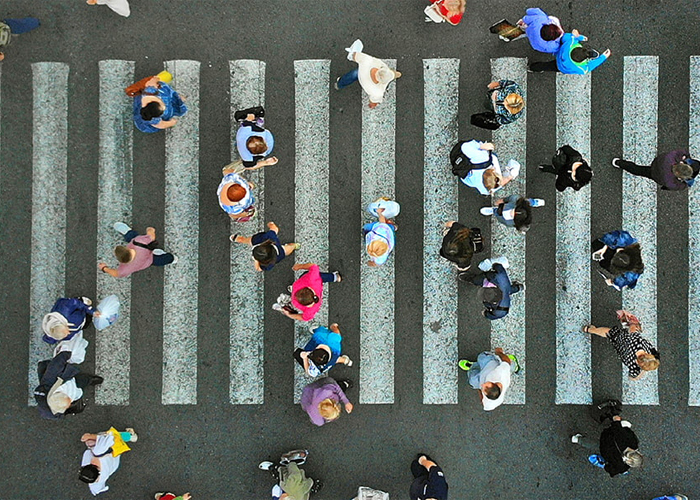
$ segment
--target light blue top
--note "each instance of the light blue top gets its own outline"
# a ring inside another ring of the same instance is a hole
[[[555,40],[548,41],[543,39],[540,33],[543,26],[550,24],[558,24],[558,19],[548,15],[539,8],[527,8],[526,14],[523,18],[523,22],[527,25],[526,32],[528,38],[533,49],[545,53],[556,54],[560,48],[561,42],[561,36]]]
[[[571,58],[571,51],[575,48],[581,46],[580,42],[586,39],[582,34],[577,37],[570,33],[565,33],[562,38],[561,46],[557,55],[557,66],[560,72],[567,74],[587,74],[595,69],[607,60],[607,56],[602,53],[594,59],[588,59],[580,63],[574,62]]]
[[[242,125],[238,130],[236,137],[237,149],[241,159],[246,162],[251,162],[254,160],[254,156],[248,149],[246,144],[249,138],[255,136],[262,137],[268,147],[266,151],[261,155],[255,155],[258,156],[266,156],[272,153],[274,145],[274,138],[269,130],[265,129],[262,132],[253,130],[253,127],[249,125]]]
[[[168,120],[185,115],[188,109],[177,92],[172,89],[168,84],[160,82],[158,87],[146,87],[141,95],[137,95],[134,99],[133,112],[133,118],[135,125],[141,132],[152,133],[162,130],[154,126],[164,120]],[[141,117],[142,100],[144,95],[151,95],[159,98],[165,103],[165,110],[161,116],[147,121]]]
[[[231,173],[224,176],[217,190],[217,196],[220,206],[226,213],[236,215],[240,214],[254,204],[255,200],[250,186],[246,180],[238,174],[234,173]],[[220,195],[224,186],[232,182],[240,185],[246,189],[246,195],[238,202],[232,205],[228,205],[221,202]]]
[[[366,234],[365,239],[366,249],[374,240],[380,240],[386,242],[388,246],[388,250],[383,255],[376,257],[370,256],[371,260],[375,262],[376,265],[383,265],[387,260],[395,245],[395,240],[394,227],[389,224],[378,222],[365,225]]]

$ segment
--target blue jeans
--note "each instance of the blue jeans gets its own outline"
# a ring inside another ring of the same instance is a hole
[[[337,87],[339,90],[348,86],[358,81],[358,68],[352,70],[344,75],[340,77],[340,78],[337,82]]]
[[[170,253],[166,253],[158,255],[153,254],[153,266],[161,267],[170,264],[174,261],[174,256]],[[127,243],[130,242],[140,234],[136,230],[131,229],[124,235],[124,239]]]
[[[25,17],[27,18],[15,19],[3,19],[3,22],[9,26],[12,34],[17,35],[29,32],[39,27],[40,23],[39,19],[31,17]]]

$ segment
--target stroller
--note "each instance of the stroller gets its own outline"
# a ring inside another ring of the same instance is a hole
[[[278,464],[271,461],[263,461],[258,465],[259,469],[269,471],[276,483],[272,490],[272,496],[278,498],[283,493],[288,493],[290,500],[309,500],[310,496],[317,493],[322,489],[323,485],[322,481],[318,479],[307,478],[305,472],[298,467],[304,464],[309,454],[308,450],[300,449],[296,449],[283,454],[280,458]]]

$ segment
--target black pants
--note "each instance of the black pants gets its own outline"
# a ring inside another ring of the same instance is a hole
[[[556,168],[552,165],[547,165],[543,164],[539,166],[541,171],[546,173],[557,174],[558,172]]]
[[[422,498],[425,486],[429,478],[429,473],[427,469],[419,464],[416,458],[411,464],[411,470],[414,480],[410,488],[410,496],[411,500]]]
[[[559,72],[557,65],[556,60],[544,62],[534,62],[529,65],[530,71],[537,72]]]
[[[628,172],[633,175],[640,176],[654,180],[651,175],[651,166],[641,166],[634,163],[626,160],[620,159],[618,163],[622,169]]]

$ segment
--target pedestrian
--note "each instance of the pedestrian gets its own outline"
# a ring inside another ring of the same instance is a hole
[[[40,23],[39,19],[32,17],[26,17],[24,18],[9,18],[3,19],[0,23],[0,50],[2,50],[12,42],[14,36],[26,33],[39,27]],[[4,52],[0,52],[0,61],[4,60],[5,57]]]
[[[323,291],[323,283],[342,282],[342,277],[340,273],[336,271],[332,273],[325,272],[325,273],[320,272],[319,266],[312,263],[306,263],[302,264],[296,264],[291,268],[296,271],[301,270],[307,271],[299,277],[292,285],[291,295],[282,294],[275,305],[273,303],[273,309],[282,313],[292,319],[300,321],[309,321],[313,319],[322,305]]]
[[[452,25],[458,25],[462,20],[466,7],[466,0],[430,0],[431,4],[425,8],[424,12],[426,15],[425,21],[438,23],[447,22]]]
[[[40,416],[45,419],[56,420],[67,414],[76,414],[82,412],[85,407],[85,402],[82,398],[84,389],[89,386],[100,385],[103,381],[102,377],[81,372],[75,364],[70,363],[72,354],[70,351],[62,351],[49,360],[43,360],[38,363],[37,369],[39,384],[34,390],[34,396]]]
[[[323,486],[323,482],[318,479],[314,479],[306,477],[305,471],[298,466],[304,464],[309,454],[308,450],[293,450],[282,455],[278,464],[268,460],[261,462],[258,466],[259,469],[268,471],[276,482],[272,489],[272,500],[308,500],[310,496],[319,492]]]
[[[236,234],[230,236],[230,240],[235,243],[250,245],[252,248],[252,253],[255,269],[258,271],[268,271],[274,268],[275,265],[300,248],[300,243],[293,243],[281,244],[278,237],[279,227],[272,221],[267,223],[268,231],[256,233],[251,237],[246,237]]]
[[[582,330],[583,332],[607,338],[614,348],[623,364],[627,367],[629,378],[633,380],[639,380],[646,371],[658,370],[660,357],[658,350],[647,340],[640,335],[642,331],[641,325],[636,319],[631,322],[624,322],[611,328],[605,327],[597,327],[593,325],[585,325]],[[626,317],[635,317],[625,311],[619,311]]]
[[[228,214],[230,218],[238,222],[247,222],[256,214],[255,202],[255,198],[252,191],[255,187],[254,183],[247,180],[227,166],[222,171],[223,177],[217,189],[217,195],[220,207]]]
[[[378,220],[375,222],[368,223],[363,226],[363,231],[365,238],[365,249],[370,258],[366,265],[372,267],[376,267],[385,264],[395,245],[395,240],[396,224],[390,218],[399,213],[400,209],[399,204],[387,198],[381,198],[368,206],[368,212],[376,216]]]
[[[486,112],[479,113],[471,115],[471,124],[481,128],[492,130],[500,129],[500,126],[512,123],[517,120],[523,115],[525,107],[524,95],[521,86],[514,81],[505,80],[494,81],[488,84],[487,88],[488,100],[486,104]]]
[[[120,464],[120,455],[131,449],[126,443],[133,443],[137,441],[138,437],[133,428],[128,428],[122,433],[112,427],[107,431],[94,434],[87,433],[82,435],[81,440],[88,449],[84,452],[79,473],[79,479],[83,482],[88,483],[90,491],[94,496],[110,490],[106,483],[109,478],[118,468]]]
[[[520,169],[520,164],[511,158],[505,168],[501,169],[500,162],[494,151],[495,147],[493,143],[471,140],[469,141],[461,141],[454,146],[450,154],[453,174],[459,177],[462,183],[477,190],[481,195],[491,195],[502,188],[512,180],[518,176]]]
[[[328,328],[324,326],[319,326],[312,330],[312,337],[303,348],[297,348],[293,354],[294,359],[303,367],[306,374],[310,376],[315,377],[327,372],[337,363],[343,364],[349,367],[353,364],[351,359],[346,355],[341,355],[342,349],[342,338],[338,323],[333,323]]]
[[[411,471],[414,478],[410,488],[409,494],[411,500],[447,500],[448,496],[448,486],[443,471],[440,466],[427,455],[423,453],[419,453],[417,457],[411,464]]]
[[[467,372],[468,381],[472,388],[478,390],[484,411],[492,411],[503,403],[505,395],[511,383],[511,372],[518,373],[519,369],[517,358],[513,355],[506,355],[500,346],[492,352],[486,351],[479,354],[476,363],[465,359],[460,360],[458,364],[459,368]]]
[[[644,266],[641,254],[641,248],[638,242],[629,232],[622,230],[615,230],[604,235],[593,242],[592,249],[592,259],[598,262],[602,270],[598,271],[605,280],[607,285],[619,290],[627,287],[631,289],[635,288],[639,278],[644,271]]]
[[[560,192],[564,192],[566,188],[573,188],[576,192],[589,183],[593,176],[593,172],[587,161],[583,158],[581,154],[569,145],[565,145],[560,147],[552,158],[552,164],[540,164],[538,169],[542,172],[556,174],[555,188]]]
[[[537,198],[527,198],[516,195],[512,195],[504,199],[499,199],[494,202],[494,206],[483,207],[479,210],[481,214],[487,216],[493,215],[502,224],[508,227],[513,227],[519,232],[523,234],[529,230],[532,221],[531,208],[537,208],[545,205],[545,200]]]
[[[484,260],[478,266],[481,272],[472,272],[462,279],[480,288],[476,294],[483,306],[482,315],[487,319],[491,320],[502,319],[508,314],[511,301],[511,295],[525,290],[525,285],[517,282],[511,282],[506,269],[510,266],[507,258],[503,256]]]
[[[571,437],[571,442],[592,451],[599,450],[599,454],[591,454],[588,458],[590,463],[605,470],[612,477],[619,474],[626,474],[630,468],[637,468],[643,465],[643,456],[638,450],[639,442],[628,421],[623,421],[619,415],[612,416],[612,422],[602,431],[598,442],[582,434],[578,433]]]
[[[401,77],[401,73],[392,69],[385,63],[381,60],[363,53],[363,43],[358,38],[350,47],[345,49],[348,53],[348,60],[354,61],[358,64],[357,68],[336,79],[335,88],[340,90],[358,81],[369,97],[369,107],[374,108],[383,101],[384,94],[389,83]]]
[[[116,13],[124,17],[130,17],[130,8],[128,0],[87,0],[87,4],[92,5],[106,5],[112,10]]]
[[[245,170],[254,170],[268,166],[274,165],[278,163],[278,159],[274,156],[270,156],[274,146],[274,138],[270,131],[264,128],[265,122],[264,118],[265,112],[263,107],[255,107],[242,110],[237,110],[234,114],[234,118],[239,124],[239,128],[237,132],[236,139],[237,148],[241,161],[240,165],[237,166],[236,173],[241,173]]]
[[[177,496],[173,493],[158,492],[154,496],[155,500],[191,500],[192,497],[190,493],[185,493],[181,496]]]
[[[45,315],[42,321],[43,341],[51,345],[55,345],[61,341],[69,341],[77,334],[92,324],[92,316],[100,317],[100,312],[92,307],[92,300],[86,297],[77,297],[75,298],[59,298],[57,300],[49,313]]]
[[[610,49],[605,50],[602,54],[595,50],[583,46],[581,42],[589,40],[575,29],[570,33],[564,34],[561,39],[561,44],[555,60],[544,62],[536,62],[530,63],[528,70],[534,72],[556,71],[566,74],[578,74],[583,75],[589,73],[605,62],[611,55]]]
[[[685,190],[694,183],[694,180],[700,171],[700,162],[691,158],[689,152],[685,149],[678,149],[656,156],[650,166],[641,166],[629,161],[619,158],[613,158],[612,165],[616,168],[621,168],[633,175],[648,178],[660,185],[662,190],[669,190],[678,191]]]
[[[686,496],[681,494],[674,494],[670,495],[665,495],[661,497],[657,497],[652,500],[689,500],[689,497]]]
[[[480,228],[469,228],[456,221],[448,221],[445,225],[447,231],[443,239],[440,251],[440,256],[455,264],[457,268],[459,278],[463,279],[470,268],[472,259],[474,254],[483,252],[484,246]]]
[[[302,407],[308,414],[313,424],[320,426],[338,419],[341,413],[341,402],[348,414],[353,411],[353,405],[346,396],[346,392],[353,387],[352,381],[346,379],[336,380],[330,377],[324,377],[309,384],[303,389],[300,402]]]
[[[128,244],[116,246],[114,252],[119,264],[116,269],[112,268],[101,262],[98,264],[98,268],[111,276],[120,278],[127,277],[134,273],[145,269],[151,266],[161,267],[170,264],[177,264],[177,257],[157,247],[156,233],[154,227],[148,227],[145,235],[141,235],[121,221],[114,224],[114,229],[122,235]]]
[[[184,116],[189,110],[180,95],[162,79],[162,73],[150,78],[145,84],[144,89],[134,96],[133,113],[133,119],[136,127],[141,131],[147,133],[154,133],[160,130],[170,128],[177,124],[177,118]]]
[[[552,54],[557,54],[561,44],[561,39],[564,33],[560,20],[553,16],[548,16],[544,11],[539,8],[528,8],[525,15],[517,24],[520,28],[524,30],[528,38],[533,49],[540,52]]]

